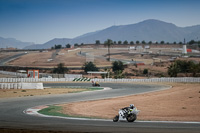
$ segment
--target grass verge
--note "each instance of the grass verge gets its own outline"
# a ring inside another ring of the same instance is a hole
[[[56,116],[69,117],[69,115],[61,113],[59,112],[62,111],[62,107],[60,106],[50,105],[50,106],[39,111],[38,112],[38,113],[46,115]]]
[[[49,107],[43,109],[38,111],[38,113],[45,115],[55,116],[68,117],[85,118],[92,119],[91,117],[77,116],[70,115],[61,113],[63,109],[62,106],[50,105],[49,106]],[[86,89],[89,91],[101,90],[105,88],[97,87],[91,87]],[[96,118],[95,116],[95,119],[99,119],[101,118]],[[78,92],[82,92],[83,91],[78,91]],[[77,93],[77,92],[73,92],[76,93]]]
[[[103,118],[95,117],[87,117],[81,116],[75,115],[77,116],[73,115],[70,115],[61,113],[63,109],[62,106],[50,105],[49,106],[49,107],[43,109],[37,112],[44,115],[54,116],[67,117],[80,118],[95,119],[101,119]]]

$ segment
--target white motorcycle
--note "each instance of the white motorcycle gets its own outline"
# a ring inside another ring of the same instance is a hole
[[[135,107],[132,109],[121,109],[119,110],[118,115],[117,115],[113,118],[113,122],[122,121],[134,122],[137,118],[137,114],[138,115],[140,110],[136,110],[138,109]]]

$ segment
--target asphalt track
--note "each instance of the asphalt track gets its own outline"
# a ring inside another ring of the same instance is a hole
[[[21,54],[17,54],[6,58],[1,59],[0,62],[0,66],[4,66],[6,62],[7,63],[9,61],[13,60],[20,57],[21,56],[22,56],[26,54],[28,53],[19,53]]]
[[[106,84],[101,83],[101,86],[105,87],[109,87],[113,88],[112,90],[87,92],[66,94],[57,95],[39,96],[18,98],[4,99],[0,99],[0,128],[19,129],[45,130],[52,131],[64,131],[87,132],[126,132],[149,133],[166,133],[170,132],[177,133],[200,133],[200,123],[164,122],[155,122],[141,121],[137,121],[133,123],[123,122],[119,122],[115,123],[110,120],[91,120],[83,119],[85,120],[68,119],[49,117],[42,117],[29,115],[22,113],[25,109],[41,105],[48,105],[62,103],[68,103],[78,101],[82,101],[99,99],[103,99],[113,97],[136,94],[141,93],[145,93],[151,91],[155,91],[163,89],[166,89],[170,86],[152,85],[148,85],[126,84],[122,84],[104,83]],[[78,84],[70,83],[63,83],[58,86],[91,86],[91,84],[85,83]],[[55,86],[59,84],[44,84],[45,87],[51,86]],[[108,109],[104,111],[109,111]]]

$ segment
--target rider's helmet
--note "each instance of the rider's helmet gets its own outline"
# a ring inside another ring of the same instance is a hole
[[[130,109],[133,109],[134,108],[134,104],[130,104]]]

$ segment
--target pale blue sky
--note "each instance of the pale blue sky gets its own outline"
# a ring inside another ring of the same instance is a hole
[[[162,21],[169,22],[181,27],[196,25],[200,24],[200,0],[0,0],[0,37],[10,38],[15,38],[19,40],[37,43],[44,43],[54,38],[73,38],[86,33],[95,31],[103,29],[109,27],[113,25],[120,25],[133,24],[148,19],[157,19]]]

